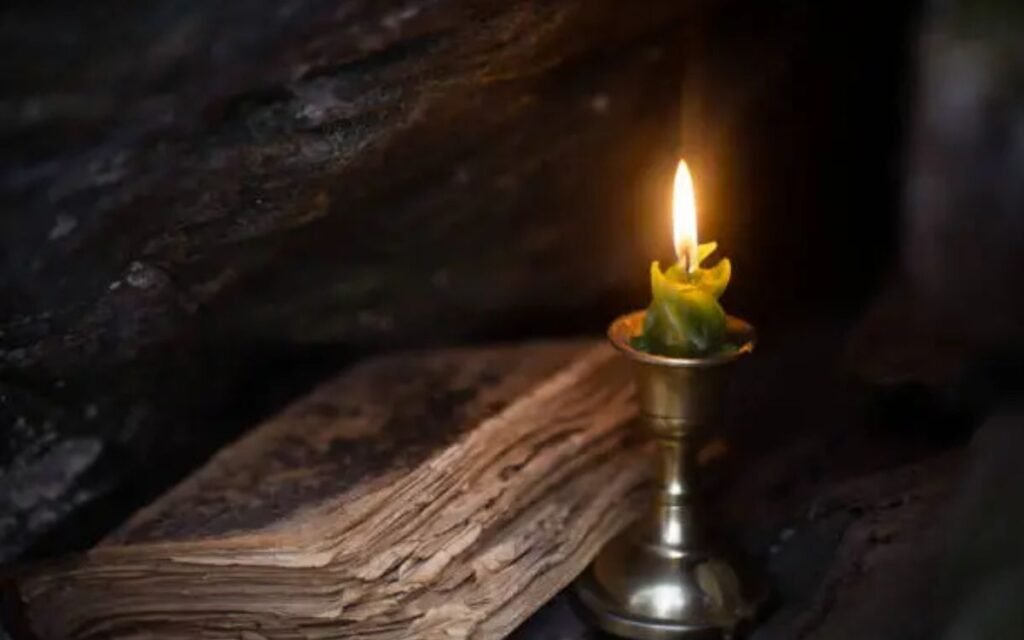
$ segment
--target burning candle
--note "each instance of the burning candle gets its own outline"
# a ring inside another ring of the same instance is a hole
[[[642,334],[632,340],[633,347],[650,353],[673,357],[704,357],[730,348],[726,343],[726,315],[718,300],[728,285],[731,273],[731,263],[726,257],[712,267],[706,269],[700,265],[718,247],[716,242],[698,244],[695,194],[691,175],[684,160],[680,160],[675,175],[673,201],[673,233],[678,262],[663,273],[657,260],[652,262],[650,270],[652,294],[652,300],[645,314]]]

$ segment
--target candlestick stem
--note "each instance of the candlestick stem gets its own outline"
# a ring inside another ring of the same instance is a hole
[[[694,467],[696,462],[693,443],[686,437],[675,438],[657,437],[658,456],[660,461],[654,507],[656,522],[652,528],[657,534],[659,543],[680,551],[687,546],[696,543],[699,538],[693,515],[696,505]]]
[[[693,480],[689,472],[692,447],[684,439],[666,438],[657,438],[660,459],[659,476],[660,501],[665,504],[681,504],[692,491]]]

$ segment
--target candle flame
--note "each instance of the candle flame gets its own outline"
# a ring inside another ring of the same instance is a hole
[[[697,268],[698,242],[696,212],[695,192],[691,175],[685,160],[680,159],[677,168],[674,181],[673,204],[673,234],[676,253],[681,262],[690,272]]]

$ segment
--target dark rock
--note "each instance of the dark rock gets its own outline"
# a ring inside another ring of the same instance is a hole
[[[1024,26],[1024,14],[1016,2],[929,2],[917,46],[917,82],[907,163],[904,246],[899,264],[886,290],[876,298],[852,337],[848,357],[852,369],[877,390],[875,401],[891,414],[900,414],[898,429],[938,440],[967,439],[972,429],[997,406],[1024,390],[1024,304],[1016,286],[1024,272],[1024,254],[1018,249],[1024,234],[1024,138],[1021,134],[1024,110],[1024,52],[1019,35]]]
[[[632,190],[655,162],[672,160],[679,90],[668,78],[678,66],[678,26],[702,5],[658,0],[637,11],[623,11],[617,2],[568,0],[551,3],[365,2],[358,0],[249,3],[245,8],[164,0],[132,7],[106,2],[86,9],[45,1],[7,5],[0,15],[0,70],[6,79],[0,106],[0,340],[1,421],[12,435],[0,444],[0,560],[34,545],[33,555],[90,543],[108,527],[247,425],[323,373],[368,350],[520,334],[542,316],[546,333],[598,326],[609,313],[593,313],[618,295],[643,295],[645,250],[630,218],[636,210],[664,208],[664,194],[634,200]],[[77,509],[81,520],[39,536]]]
[[[1024,613],[1019,605],[1024,584],[1024,476],[1020,462],[1024,453],[1024,411],[1019,406],[1005,408],[990,419],[979,429],[970,447],[970,462],[965,481],[952,504],[945,525],[947,541],[940,567],[937,610],[946,612],[940,620],[946,631],[945,639],[955,640],[1021,637],[1024,632]]]
[[[1024,305],[1017,286],[1024,273],[1024,254],[1019,249],[1024,233],[1024,134],[1024,110],[1024,49],[1020,37],[1024,16],[1018,3],[1002,0],[993,2],[933,2],[919,46],[919,88],[914,113],[907,202],[907,246],[902,264],[914,291],[939,326],[977,350],[999,351],[1024,345]]]

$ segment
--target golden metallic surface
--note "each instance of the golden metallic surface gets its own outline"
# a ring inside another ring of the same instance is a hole
[[[720,420],[731,364],[754,349],[755,329],[742,319],[728,317],[728,337],[737,350],[706,358],[671,358],[638,351],[629,345],[630,338],[641,333],[643,311],[618,317],[607,331],[611,343],[628,358],[636,382],[641,421],[657,442],[658,472],[653,507],[647,516],[607,544],[573,587],[579,600],[597,625],[614,635],[641,640],[731,638],[740,625],[751,618],[763,598],[709,531],[698,503],[695,488],[696,459],[702,430]]]

